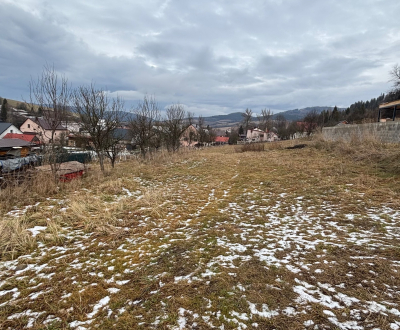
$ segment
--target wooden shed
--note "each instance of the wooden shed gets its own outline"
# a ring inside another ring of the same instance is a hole
[[[395,121],[397,116],[396,115],[397,111],[400,110],[400,100],[396,100],[391,102],[383,103],[379,105],[378,122],[383,122],[387,121],[387,119],[394,121]],[[387,116],[389,115],[390,117]],[[385,118],[380,118],[383,117]]]
[[[0,156],[2,159],[13,158],[25,157],[29,154],[31,146],[31,143],[20,139],[12,138],[10,139],[0,139]]]

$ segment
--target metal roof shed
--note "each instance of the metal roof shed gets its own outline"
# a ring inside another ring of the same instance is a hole
[[[400,110],[400,100],[396,100],[391,102],[383,103],[379,105],[378,122],[380,122],[381,118],[382,110],[386,110],[389,109],[389,110],[393,109],[392,116],[392,120],[394,121],[396,117],[396,111],[399,110]]]

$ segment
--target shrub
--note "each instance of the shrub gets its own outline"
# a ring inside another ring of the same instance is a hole
[[[236,152],[261,152],[265,150],[265,147],[264,143],[252,143],[248,144],[244,144],[234,150],[236,150]]]

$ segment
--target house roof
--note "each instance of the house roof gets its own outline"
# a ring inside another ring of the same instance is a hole
[[[126,140],[131,140],[131,134],[129,129],[120,128],[116,128],[113,132],[113,137],[117,139]]]
[[[2,133],[12,125],[11,123],[1,122],[0,123],[0,134]]]
[[[22,147],[29,147],[31,144],[28,142],[20,139],[14,138],[10,138],[12,139],[0,139],[0,148],[5,148]]]
[[[48,121],[43,118],[39,117],[41,118],[35,118],[33,121],[37,123],[39,125],[45,130],[52,130],[52,126],[50,125]],[[56,130],[67,130],[67,128],[66,128],[60,124],[56,127]]]
[[[384,103],[380,104],[379,107],[380,109],[389,108],[394,108],[394,106],[400,106],[400,100],[396,100],[396,101]]]
[[[28,134],[9,133],[8,133],[2,138],[5,139],[20,139],[25,141],[30,142],[32,143],[35,138],[37,139],[36,135]]]
[[[229,137],[218,136],[215,138],[215,142],[217,142],[228,143],[229,139]]]

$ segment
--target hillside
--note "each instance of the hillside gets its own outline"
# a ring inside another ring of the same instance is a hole
[[[242,122],[243,118],[240,112],[231,113],[231,114],[206,117],[204,119],[206,124],[214,128],[224,128],[236,126]],[[319,113],[325,110],[333,110],[333,107],[328,107],[316,106],[314,107],[309,107],[301,109],[297,109],[284,111],[274,114],[273,119],[276,119],[278,115],[283,115],[287,120],[292,121],[299,121],[303,119],[309,112],[315,110]],[[254,121],[258,121],[256,117],[254,117]],[[339,110],[346,110],[343,108],[339,108]]]
[[[317,106],[313,107],[309,107],[301,109],[288,110],[283,112],[278,113],[274,115],[274,120],[279,115],[284,115],[285,119],[291,121],[299,121],[303,119],[308,113],[315,110],[317,113],[321,113],[323,111],[328,110],[332,110],[335,108],[333,107],[328,107]],[[344,108],[338,108],[338,110],[342,111],[346,109]]]
[[[13,108],[16,108],[20,105],[18,104],[24,103],[24,101],[20,101],[6,98],[7,99],[7,103]],[[36,111],[38,110],[38,106],[34,105],[34,110]],[[29,102],[28,99],[27,102]],[[3,96],[2,98],[4,98]]]
[[[29,183],[29,196],[24,187],[1,191],[1,245],[4,259],[0,263],[0,324],[3,329],[292,329],[364,329],[397,329],[400,324],[399,298],[400,266],[400,233],[399,175],[391,172],[389,159],[398,160],[398,147],[375,145],[368,146],[308,142],[305,149],[286,150],[283,143],[267,144],[264,152],[240,153],[232,146],[217,147],[172,155],[159,154],[153,161],[141,162],[133,160],[117,164],[116,170],[103,177],[98,172],[94,164],[86,178],[56,187],[42,178],[38,184]],[[7,261],[13,250],[17,259]]]
[[[205,125],[209,125],[214,128],[226,128],[235,126],[240,125],[243,119],[242,112],[237,112],[224,115],[220,115],[205,117],[204,118]],[[315,110],[319,113],[325,110],[332,110],[334,107],[326,107],[316,106],[314,107],[309,107],[301,109],[297,109],[284,111],[274,114],[273,119],[276,119],[279,114],[285,116],[286,120],[293,121],[298,121],[303,119],[308,112]],[[9,105],[15,108],[21,103],[24,103],[21,101],[7,99]],[[124,120],[127,121],[131,120],[135,115],[130,112],[124,112]],[[34,110],[37,111],[37,106],[34,106]],[[342,111],[346,108],[337,108]],[[256,116],[253,121],[257,121]],[[73,111],[71,108],[71,114]]]
[[[219,115],[207,117],[204,117],[205,124],[210,126],[214,128],[229,127],[236,125],[242,121],[243,120],[242,113],[240,112],[236,112],[226,115]]]

